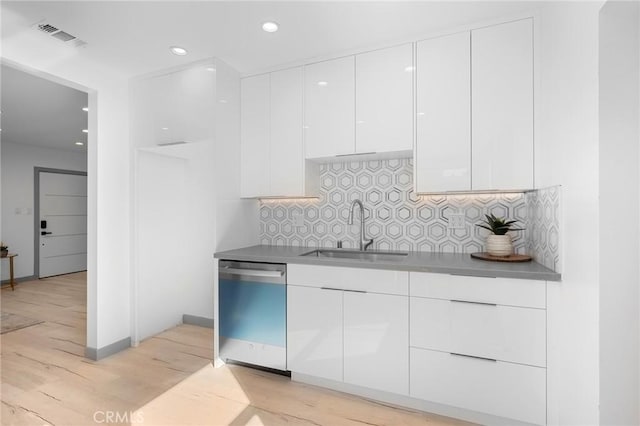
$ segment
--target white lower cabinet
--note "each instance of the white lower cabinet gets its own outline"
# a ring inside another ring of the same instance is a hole
[[[344,382],[400,394],[408,394],[408,382],[409,368],[407,364],[408,354],[408,297],[392,295],[369,293],[344,292]]]
[[[473,421],[488,422],[487,416],[533,424],[546,424],[546,282],[532,280],[454,276],[443,274],[307,265],[288,265],[288,316],[287,323],[288,367],[291,372],[334,381],[327,386],[369,397],[417,408],[426,401],[428,410],[455,417],[456,408],[461,416]]]
[[[445,352],[410,348],[411,382],[410,396],[438,403],[535,424],[546,424],[546,370],[542,368],[498,361],[492,361],[464,356],[455,355]]]
[[[287,334],[287,347],[288,367],[291,372],[303,374],[397,394],[408,395],[409,371],[408,365],[409,329],[408,272],[402,272],[352,268],[322,267],[306,265],[288,265]],[[386,290],[405,294],[387,294],[378,292]]]
[[[287,285],[287,365],[289,370],[322,378],[339,381],[343,381],[343,320],[342,316],[343,306],[343,297],[341,291],[318,288]]]

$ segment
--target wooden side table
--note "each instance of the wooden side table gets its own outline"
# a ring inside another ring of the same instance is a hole
[[[14,276],[14,263],[13,259],[19,255],[14,253],[9,253],[6,257],[1,258],[5,260],[5,258],[9,260],[10,270],[10,283],[12,291],[14,290],[15,283]]]

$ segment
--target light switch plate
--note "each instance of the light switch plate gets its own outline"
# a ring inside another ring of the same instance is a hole
[[[304,217],[301,213],[297,212],[294,212],[292,215],[293,222],[294,226],[299,227],[304,226]]]
[[[465,214],[463,213],[457,213],[453,214],[450,214],[449,218],[449,222],[448,225],[449,229],[465,229],[466,227]]]

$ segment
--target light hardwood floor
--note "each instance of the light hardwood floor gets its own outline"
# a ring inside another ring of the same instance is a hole
[[[1,401],[0,424],[5,425],[86,425],[91,424],[200,425],[459,425],[464,423],[452,419],[391,407],[341,393],[293,382],[284,377],[235,365],[214,369],[211,364],[212,354],[212,330],[188,325],[181,325],[144,341],[139,345],[97,362],[84,358],[86,327],[86,275],[82,273],[20,283],[14,291],[2,289],[1,296],[1,310],[45,321],[40,324],[1,335]]]

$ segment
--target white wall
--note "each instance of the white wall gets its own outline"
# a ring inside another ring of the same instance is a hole
[[[186,193],[187,160],[158,153],[140,151],[137,156],[137,203],[138,218],[136,227],[139,240],[137,262],[136,266],[139,298],[137,305],[138,324],[137,337],[141,340],[158,333],[181,322],[185,300],[194,291],[189,275],[189,262],[191,253],[187,244],[183,229],[190,219]]]
[[[87,317],[87,347],[100,348],[130,337],[130,298],[129,243],[130,239],[129,190],[130,159],[128,126],[128,80],[105,67],[88,60],[75,49],[64,46],[53,39],[44,40],[18,17],[3,12],[2,24],[12,35],[2,40],[2,60],[8,64],[89,93],[88,180],[88,260]]]
[[[638,377],[640,357],[638,345],[639,335],[639,290],[640,276],[637,265],[640,254],[638,244],[640,240],[639,215],[639,144],[640,140],[639,109],[640,78],[639,48],[640,5],[636,2],[609,0],[600,11],[600,102],[600,142],[599,159],[600,195],[600,423],[607,425],[640,425]]]
[[[3,142],[1,146],[2,217],[2,241],[8,244],[11,252],[19,253],[14,260],[14,274],[16,278],[34,276],[34,210],[34,167],[41,167],[81,171],[87,171],[87,156],[85,150],[72,151],[46,148],[24,144]],[[7,279],[9,272],[5,261],[2,265],[2,280]]]
[[[183,314],[213,319],[213,284],[214,280],[215,222],[214,169],[211,165],[214,154],[213,144],[208,142],[156,148],[152,150],[140,150],[137,155],[137,210],[136,231],[138,240],[137,271],[137,315],[138,319],[136,339],[141,340],[181,323]]]
[[[562,282],[548,284],[548,424],[579,425],[597,424],[599,420],[599,332],[598,207],[598,17],[601,2],[555,2],[542,8],[536,25],[539,87],[536,112],[536,186],[541,187],[562,184],[563,210],[563,273]]]

